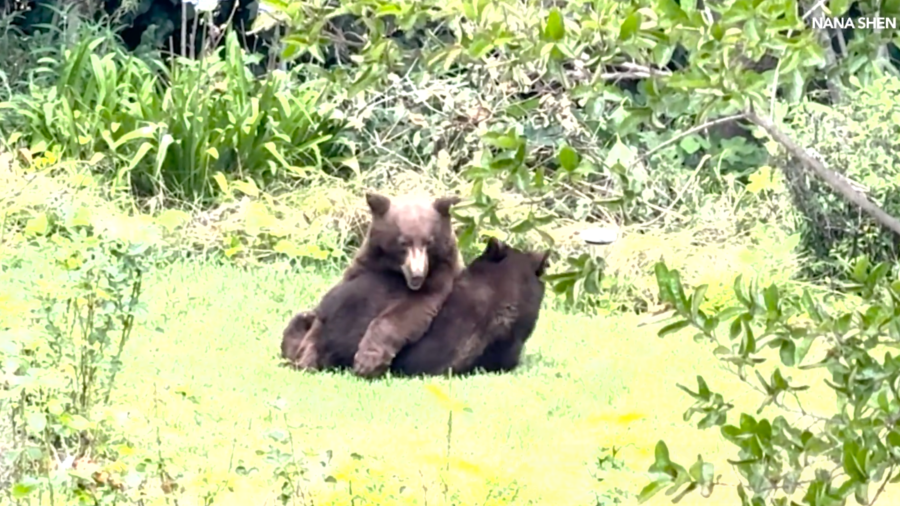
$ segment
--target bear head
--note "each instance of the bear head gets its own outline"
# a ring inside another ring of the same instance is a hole
[[[374,193],[367,193],[366,199],[372,218],[365,242],[368,256],[375,258],[381,267],[402,273],[409,289],[416,291],[422,287],[431,269],[440,262],[456,266],[459,255],[456,236],[453,231],[449,209],[462,200],[454,195],[435,199],[418,196],[389,197]]]
[[[481,263],[485,262],[494,263],[506,262],[517,267],[520,271],[532,273],[538,277],[542,277],[549,265],[550,250],[542,251],[523,251],[513,247],[493,237],[490,237],[482,254],[473,261]]]

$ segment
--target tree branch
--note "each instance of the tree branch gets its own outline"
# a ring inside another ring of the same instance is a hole
[[[872,202],[862,193],[858,191],[836,173],[827,168],[819,161],[813,157],[770,120],[751,111],[746,111],[746,117],[755,124],[766,131],[770,137],[779,143],[790,153],[846,200],[854,204],[871,216],[881,225],[900,236],[900,220],[888,214],[877,205]]]

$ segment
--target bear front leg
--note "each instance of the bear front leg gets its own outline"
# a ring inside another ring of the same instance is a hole
[[[404,346],[417,340],[424,335],[439,310],[444,298],[433,296],[432,297],[403,301],[387,309],[370,323],[354,357],[354,373],[362,377],[370,378],[382,375],[389,367],[394,357]]]
[[[424,335],[452,291],[455,278],[455,271],[450,265],[436,267],[425,286],[417,292],[406,294],[404,298],[391,305],[371,321],[358,346],[353,365],[354,373],[362,377],[370,378],[382,375],[389,367],[394,357],[403,347],[416,341]]]

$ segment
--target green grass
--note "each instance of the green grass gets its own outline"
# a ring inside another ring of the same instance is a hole
[[[120,392],[136,420],[133,430],[149,434],[157,423],[162,426],[162,445],[189,471],[225,472],[240,461],[265,470],[254,450],[267,447],[266,431],[282,423],[273,417],[269,402],[284,398],[296,446],[314,453],[331,450],[334,463],[346,462],[351,451],[376,460],[414,482],[429,481],[434,461],[446,448],[447,414],[423,385],[447,380],[390,379],[368,383],[346,374],[308,374],[276,367],[281,330],[294,311],[311,306],[337,278],[286,272],[267,267],[251,272],[225,266],[183,264],[158,275],[146,296],[151,316],[130,346]],[[596,420],[603,413],[641,412],[649,415],[632,430],[651,431],[640,446],[649,451],[660,434],[684,428],[679,415],[689,402],[667,378],[690,378],[707,358],[666,346],[649,329],[636,332],[633,318],[590,318],[546,310],[528,347],[524,368],[511,375],[486,375],[453,381],[452,396],[465,402],[474,411],[454,418],[452,454],[484,469],[501,481],[516,479],[522,488],[518,498],[541,504],[593,504],[593,492],[599,489],[590,472],[602,447],[622,443],[614,423]],[[263,471],[251,479],[257,487],[273,489]],[[644,470],[650,462],[646,450],[635,466]],[[180,388],[197,398],[197,405],[179,397]],[[161,399],[154,415],[153,395]]]
[[[369,477],[368,484],[407,485],[407,494],[420,498],[407,504],[439,504],[441,459],[447,448],[447,411],[425,385],[436,384],[472,409],[471,413],[454,414],[451,447],[454,464],[446,485],[469,499],[464,504],[596,505],[598,495],[617,485],[635,493],[647,482],[641,475],[651,463],[653,447],[658,439],[666,439],[673,458],[689,464],[700,453],[714,461],[727,482],[735,483],[723,458],[734,455],[715,430],[699,432],[681,419],[691,400],[674,385],[679,382],[693,388],[697,373],[746,412],[755,412],[757,397],[720,369],[706,347],[692,342],[686,333],[664,339],[656,337],[657,327],[639,327],[635,316],[592,317],[545,309],[527,349],[523,367],[514,373],[455,379],[448,389],[447,379],[386,379],[367,383],[347,374],[297,372],[277,366],[281,330],[295,310],[312,307],[338,276],[305,273],[268,266],[252,269],[198,262],[178,264],[153,273],[144,296],[149,311],[129,342],[116,400],[126,436],[148,455],[159,451],[171,462],[169,470],[192,495],[201,494],[204,479],[213,483],[229,477],[235,490],[220,494],[215,504],[264,504],[278,489],[271,467],[257,451],[269,448],[269,430],[290,428],[297,455],[310,461],[309,487],[316,495],[346,489],[346,483],[326,484],[327,475],[346,476],[354,453],[363,456],[362,465],[380,470],[392,478]],[[627,445],[621,455],[631,470],[611,474],[600,484],[594,476],[602,447]],[[44,258],[24,254],[25,260],[0,276],[0,292],[6,293],[16,279],[42,275],[47,264]],[[518,487],[515,501],[483,502],[489,488]],[[711,500],[716,504],[734,503],[734,491],[719,489]],[[713,504],[696,496],[681,504]],[[253,471],[242,477],[233,472],[240,466]],[[351,504],[344,493],[344,499],[315,504]],[[271,406],[280,399],[284,404],[283,415]],[[660,494],[658,505],[671,498]]]

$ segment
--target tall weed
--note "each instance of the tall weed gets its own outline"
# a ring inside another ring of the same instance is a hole
[[[83,472],[82,466],[115,458],[115,445],[124,438],[106,430],[104,408],[109,406],[124,352],[142,308],[143,279],[157,259],[154,243],[136,231],[94,216],[86,206],[67,206],[60,212],[38,212],[28,222],[25,232],[40,249],[34,257],[12,258],[12,262],[33,262],[30,271],[40,275],[5,285],[26,297],[5,296],[0,301],[0,410],[9,424],[13,445],[2,455],[9,474],[4,492],[17,501],[48,499],[54,504],[68,494],[84,497],[88,489],[115,496],[123,487],[94,472]]]
[[[13,143],[22,137],[30,153],[36,154],[59,149],[66,157],[86,161],[102,174],[116,170],[120,179],[142,162],[149,151],[143,144],[153,139],[158,126],[148,123],[145,118],[145,112],[158,108],[158,80],[154,71],[147,63],[130,55],[117,45],[109,43],[108,34],[81,38],[71,47],[49,53],[41,59],[41,65],[33,70],[27,93],[14,96],[0,107],[13,111],[14,131],[10,132],[8,142]]]

